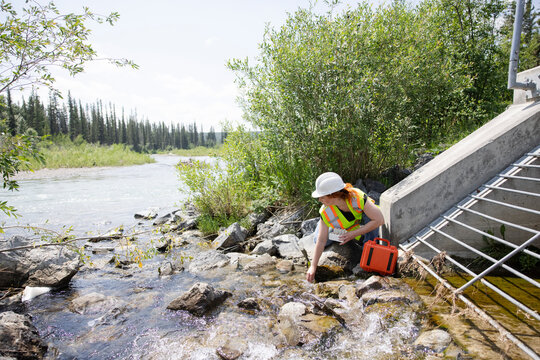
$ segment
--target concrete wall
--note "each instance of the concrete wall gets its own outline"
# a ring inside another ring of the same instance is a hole
[[[440,155],[396,185],[382,194],[380,204],[386,223],[383,229],[383,236],[390,240],[394,245],[407,240],[480,186],[491,179],[524,154],[540,144],[540,100],[533,101],[524,99],[521,104],[512,105],[503,113]]]

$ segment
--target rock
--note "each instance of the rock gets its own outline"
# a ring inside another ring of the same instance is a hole
[[[106,296],[99,293],[93,292],[76,298],[72,300],[68,307],[71,311],[80,314],[95,314],[104,313],[111,310],[124,308],[126,306],[125,302],[115,297],[111,296]]]
[[[257,227],[268,219],[269,215],[269,213],[265,211],[266,212],[256,213],[251,213],[248,217],[249,226],[247,230],[248,232],[248,236],[252,235],[257,231]]]
[[[253,298],[246,298],[238,303],[237,306],[244,309],[249,310],[255,310],[260,311],[261,309],[257,299]]]
[[[189,230],[195,228],[197,224],[198,218],[200,214],[192,204],[186,204],[183,208],[173,212],[173,216],[177,219],[174,221],[178,222],[178,230]]]
[[[385,185],[379,181],[370,179],[366,179],[364,182],[368,191],[368,193],[371,192],[382,193],[387,189]]]
[[[289,317],[295,320],[306,313],[306,305],[302,303],[298,302],[289,302],[282,306],[280,311],[278,315],[278,318],[287,317]]]
[[[170,303],[167,307],[167,309],[174,310],[185,310],[197,316],[202,316],[215,307],[223,302],[226,298],[232,294],[226,291],[215,290],[213,287],[205,283],[196,283],[192,288]]]
[[[52,289],[49,287],[32,287],[28,286],[24,289],[21,301],[29,301],[34,298],[38,296],[49,292]]]
[[[356,294],[363,302],[366,307],[377,303],[399,303],[418,308],[422,307],[422,302],[418,294],[407,284],[400,279],[390,277],[372,276],[367,280],[357,289]]]
[[[273,266],[276,264],[276,259],[267,254],[265,254],[261,256],[258,256],[252,261],[245,265],[243,269],[245,271],[265,271],[266,268]]]
[[[184,269],[183,265],[180,263],[173,263],[169,261],[167,261],[158,268],[158,272],[159,276],[167,276],[172,275],[176,273],[182,272]]]
[[[40,247],[41,243],[32,248],[0,253],[0,267],[2,270],[2,275],[0,278],[0,287],[4,288],[29,286],[40,287],[50,287],[57,288],[66,286],[74,275],[78,272],[80,265],[79,255],[65,246],[54,246]],[[30,246],[34,245],[34,241],[19,236],[15,236],[8,240],[0,240],[0,249],[6,249],[23,246]]]
[[[48,348],[46,344],[40,337],[37,330],[32,323],[30,317],[9,311],[0,313],[0,345],[0,356],[19,359],[42,359]]]
[[[323,252],[319,261],[319,266],[329,266],[342,268],[344,272],[351,273],[353,268],[360,262],[361,251],[360,247],[356,241],[350,241],[343,245],[339,245],[339,243],[333,243]],[[308,253],[311,257],[313,255]]]
[[[281,273],[289,273],[293,271],[294,269],[294,263],[290,260],[280,260],[276,265],[276,269]]]
[[[415,171],[417,170],[426,164],[434,158],[434,155],[430,153],[425,153],[417,156],[417,158],[413,167],[413,171]]]
[[[158,214],[158,208],[154,207],[152,207],[145,210],[135,213],[134,217],[137,219],[141,219],[150,220],[156,218]]]
[[[216,349],[216,351],[217,355],[222,359],[227,360],[234,360],[239,358],[243,353],[239,350],[230,348],[226,346],[222,346]]]
[[[396,184],[405,178],[412,173],[411,170],[407,169],[403,169],[398,165],[394,165],[381,173],[381,175],[389,180],[391,184]]]
[[[285,234],[276,237],[272,240],[277,249],[278,255],[283,258],[292,259],[300,259],[305,258],[300,249],[299,242],[299,238],[292,234]]]
[[[181,221],[182,219],[180,215],[174,212],[173,213],[169,213],[154,220],[153,224],[154,226],[158,226],[168,224],[170,224]]]
[[[237,222],[231,225],[222,233],[214,240],[212,244],[215,249],[227,251],[233,251],[239,248],[241,244],[246,238],[246,233]]]
[[[422,350],[431,350],[437,353],[442,353],[449,345],[453,341],[449,333],[441,329],[435,329],[422,332],[419,337],[415,340],[414,344],[418,348]]]
[[[206,272],[212,270],[225,267],[230,264],[230,258],[226,255],[221,253],[214,250],[210,250],[199,254],[193,259],[191,261],[188,266],[188,271],[194,274],[198,274]]]
[[[354,187],[355,188],[356,188],[367,194],[368,191],[362,179],[359,179],[355,182]]]
[[[327,334],[332,330],[341,326],[338,320],[329,316],[322,316],[309,313],[306,314],[307,307],[303,303],[295,302],[290,302],[283,305],[278,316],[278,323],[276,326],[284,338],[286,343],[292,346],[296,346],[317,341]]]
[[[255,246],[251,253],[256,255],[260,255],[267,254],[273,256],[277,255],[278,251],[276,246],[272,240],[268,239],[263,241]]]
[[[287,210],[273,216],[266,222],[258,225],[256,235],[261,238],[266,239],[270,238],[271,239],[284,234],[297,234],[305,212],[304,208],[298,210]]]
[[[241,253],[231,252],[233,253],[226,253],[225,255],[229,258],[231,266],[235,268],[236,269],[240,267],[244,267],[246,265],[250,262],[257,258],[257,257],[258,256]]]
[[[316,228],[320,218],[316,217],[318,218],[315,218],[303,221],[300,228],[302,235],[305,236],[311,234],[315,231]]]

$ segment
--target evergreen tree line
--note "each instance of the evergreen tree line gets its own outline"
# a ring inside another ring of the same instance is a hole
[[[3,117],[8,119],[9,130],[12,135],[25,134],[42,136],[49,135],[54,136],[62,134],[69,136],[72,141],[79,138],[91,143],[95,143],[104,145],[123,144],[129,145],[136,152],[153,152],[162,150],[181,149],[187,149],[199,146],[213,147],[222,142],[226,135],[223,131],[217,134],[213,126],[205,133],[202,126],[198,126],[196,122],[186,124],[180,123],[167,125],[163,122],[157,123],[152,123],[147,119],[142,121],[137,118],[136,112],[126,115],[123,108],[118,116],[115,105],[111,104],[106,105],[100,100],[93,104],[84,104],[79,100],[74,99],[68,92],[67,102],[63,103],[55,92],[49,93],[49,104],[43,103],[34,91],[27,100],[23,98],[21,105],[13,103],[10,93],[8,89]]]

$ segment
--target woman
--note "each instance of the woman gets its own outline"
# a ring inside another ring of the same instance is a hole
[[[327,172],[319,176],[316,181],[316,189],[311,195],[316,198],[323,204],[319,212],[321,216],[316,231],[316,244],[311,265],[307,272],[306,277],[309,282],[313,282],[318,264],[319,260],[329,238],[339,242],[342,245],[354,239],[363,241],[366,234],[378,230],[379,227],[384,224],[384,219],[381,211],[366,194],[360,190],[356,189],[349,183],[345,184],[338,174],[331,172]],[[364,213],[371,220],[364,225],[361,225],[362,219]]]

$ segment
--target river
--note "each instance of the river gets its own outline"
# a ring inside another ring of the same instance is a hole
[[[157,208],[160,216],[174,209],[187,198],[184,191],[179,191],[182,185],[177,176],[175,165],[186,158],[172,155],[154,155],[155,163],[123,167],[100,168],[94,171],[76,171],[41,178],[17,181],[20,186],[19,191],[0,190],[0,199],[7,200],[8,204],[18,209],[18,219],[8,217],[2,213],[0,219],[7,225],[30,225],[58,229],[72,226],[75,233],[93,232],[98,233],[121,225],[129,226],[135,222],[134,213],[153,207]]]

